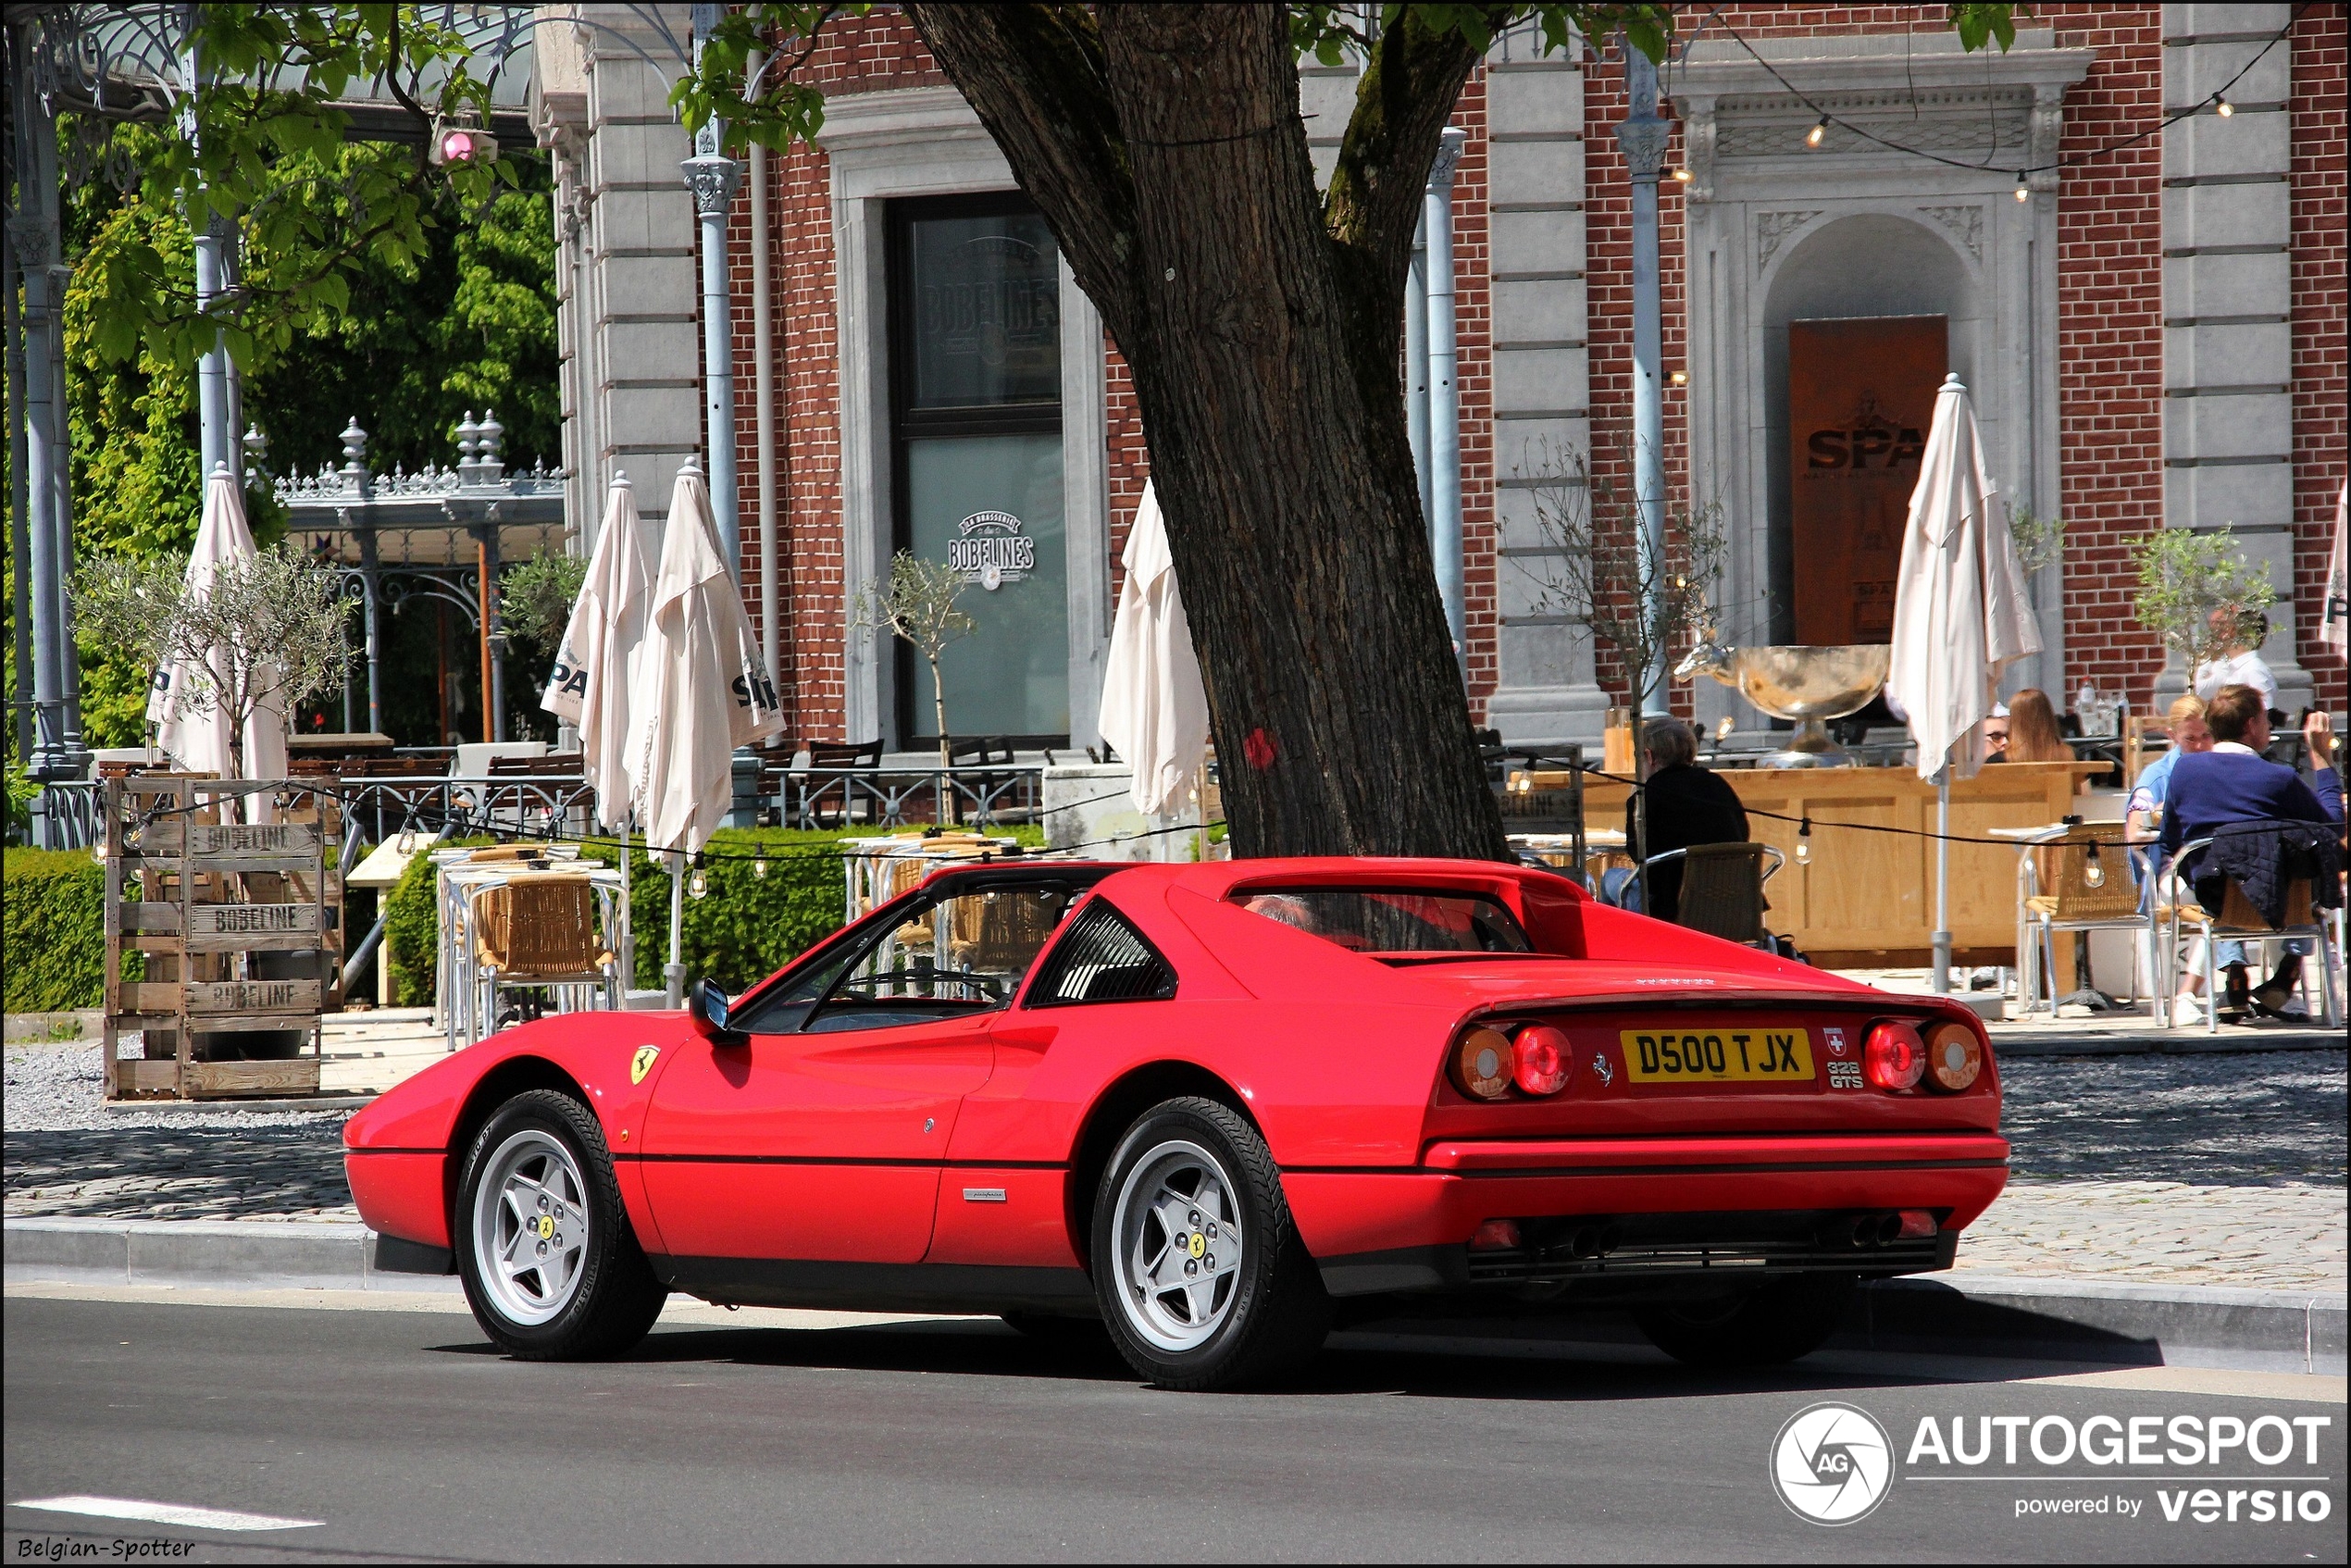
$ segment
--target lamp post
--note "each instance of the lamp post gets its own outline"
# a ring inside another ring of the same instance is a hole
[[[1644,641],[1656,646],[1655,631],[1663,625],[1664,560],[1664,500],[1659,215],[1659,183],[1669,127],[1656,113],[1658,88],[1656,65],[1626,38],[1621,38],[1629,109],[1615,131],[1632,180],[1634,302],[1633,398],[1636,500],[1640,520],[1640,575],[1645,586],[1643,613],[1652,632]],[[1644,672],[1645,689],[1636,696],[1643,716],[1664,716],[1670,713],[1662,657]]]
[[[684,179],[692,193],[699,220],[703,289],[703,365],[710,495],[723,552],[730,571],[740,579],[740,567],[737,492],[731,323],[727,226],[740,171],[734,160],[724,156],[724,128],[714,117],[695,133],[695,155],[681,164]],[[697,0],[692,11],[695,64],[718,21],[722,6]]]

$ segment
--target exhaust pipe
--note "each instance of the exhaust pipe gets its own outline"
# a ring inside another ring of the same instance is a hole
[[[1834,1220],[1824,1228],[1823,1242],[1832,1246],[1844,1246],[1858,1250],[1874,1249],[1897,1239],[1902,1229],[1899,1213],[1886,1211],[1864,1213]]]

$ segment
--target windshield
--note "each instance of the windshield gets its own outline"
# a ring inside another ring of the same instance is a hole
[[[1352,951],[1386,953],[1422,952],[1531,952],[1534,947],[1518,921],[1500,901],[1486,893],[1438,889],[1356,887],[1249,889],[1231,894],[1231,901],[1246,911],[1309,933]]]

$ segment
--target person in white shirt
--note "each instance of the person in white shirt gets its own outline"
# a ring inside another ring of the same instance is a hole
[[[2257,650],[2266,641],[2270,628],[2265,616],[2255,616],[2250,642],[2233,642],[2216,658],[2197,665],[2191,684],[2196,694],[2208,703],[2222,686],[2247,685],[2261,692],[2266,708],[2276,708],[2278,686],[2274,676]],[[2213,612],[2212,621],[2218,630],[2232,613],[2223,609]]]

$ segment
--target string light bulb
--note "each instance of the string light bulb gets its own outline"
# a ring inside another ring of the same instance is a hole
[[[1672,385],[1678,387],[1684,387],[1687,385],[1688,377],[1686,371],[1683,369],[1677,369],[1670,373],[1669,380]]]
[[[2095,840],[2088,843],[2084,880],[2090,889],[2101,889],[2106,878],[2105,872],[2100,860],[2098,844]]]
[[[708,886],[706,875],[701,868],[697,868],[691,873],[688,885],[688,891],[690,897],[699,900],[707,897]]]
[[[416,848],[417,836],[413,828],[404,830],[400,836],[397,846],[397,853],[404,858],[413,855]]]
[[[753,870],[755,879],[765,880],[767,875],[767,861],[763,857],[754,859]]]
[[[2221,93],[2216,92],[2213,98],[2215,112],[2220,118],[2231,118],[2234,114],[2233,106]]]
[[[1686,167],[1678,167],[1673,170],[1672,178],[1678,183],[1690,183],[1694,179],[1693,171]]]
[[[1809,865],[1810,859],[1810,840],[1813,828],[1808,815],[1801,820],[1796,849],[1796,858],[1798,865]]]
[[[1822,115],[1813,127],[1806,133],[1805,142],[1807,147],[1816,149],[1821,146],[1824,139],[1830,122],[1827,116]]]
[[[2030,189],[2028,177],[2025,171],[2019,171],[2016,178],[2017,181],[2013,194],[2016,201],[2022,204],[2030,199]]]

